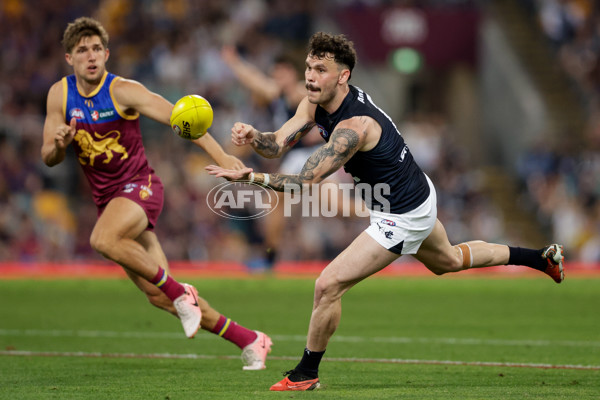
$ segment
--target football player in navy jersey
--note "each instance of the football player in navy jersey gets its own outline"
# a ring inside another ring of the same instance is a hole
[[[313,308],[308,330],[307,342],[300,362],[295,368],[287,372],[285,378],[271,387],[273,391],[310,390],[319,388],[318,367],[329,340],[338,326],[341,316],[341,297],[354,285],[385,267],[404,254],[411,254],[436,275],[468,269],[502,265],[523,265],[546,273],[559,284],[563,279],[563,247],[555,243],[538,250],[474,241],[452,245],[441,222],[437,219],[436,194],[433,184],[416,163],[407,145],[391,119],[373,103],[369,95],[349,82],[356,59],[353,43],[344,36],[318,32],[311,37],[306,61],[305,78],[307,94],[298,107],[295,115],[274,133],[262,133],[247,124],[237,122],[232,129],[232,142],[237,145],[249,145],[266,158],[280,157],[301,137],[314,128],[319,130],[326,142],[311,155],[299,174],[260,173],[248,168],[234,171],[215,166],[207,167],[208,173],[231,180],[249,181],[280,191],[311,187],[342,167],[353,176],[355,183],[372,190],[363,190],[365,202],[370,211],[370,225],[340,254],[326,266],[316,281]]]

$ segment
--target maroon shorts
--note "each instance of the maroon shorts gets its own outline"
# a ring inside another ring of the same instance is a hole
[[[148,174],[137,175],[127,182],[122,185],[120,189],[115,192],[103,205],[98,205],[98,218],[102,213],[109,201],[117,197],[122,197],[130,199],[141,206],[146,214],[149,222],[147,229],[152,231],[156,225],[157,220],[162,211],[164,200],[164,187],[159,177],[153,173]]]

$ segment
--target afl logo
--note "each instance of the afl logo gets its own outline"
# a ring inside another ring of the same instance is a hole
[[[327,140],[329,136],[329,134],[321,125],[317,124],[320,136],[322,136],[323,139]]]
[[[209,208],[216,214],[222,217],[235,220],[243,220],[256,219],[265,216],[273,211],[278,204],[279,199],[275,192],[270,189],[266,188],[254,183],[228,182],[224,182],[211,189],[207,194],[206,201]]]
[[[77,108],[73,108],[75,109],[71,109],[69,113],[70,117],[74,118],[78,120],[84,119],[84,113],[81,109]]]
[[[91,112],[91,116],[93,120],[93,121],[97,121],[99,119],[99,115],[98,111],[95,110]]]

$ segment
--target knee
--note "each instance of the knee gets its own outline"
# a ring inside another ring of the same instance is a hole
[[[342,293],[341,285],[335,280],[331,278],[324,276],[320,276],[315,283],[315,299],[314,297],[315,304],[319,304],[323,301],[334,301],[340,297]]]
[[[93,231],[90,240],[90,246],[97,252],[104,256],[106,256],[110,251],[112,244],[108,236],[96,231]]]
[[[463,263],[463,258],[460,252],[457,248],[457,246],[452,246],[452,252],[445,254],[440,255],[434,264],[427,265],[428,269],[438,276],[443,274],[461,271],[464,268]]]

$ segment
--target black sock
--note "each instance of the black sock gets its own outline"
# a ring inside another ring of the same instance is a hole
[[[302,359],[295,369],[297,373],[301,374],[310,379],[314,379],[318,377],[318,368],[325,351],[319,352],[314,352],[309,350],[305,348]]]
[[[507,265],[521,265],[525,266],[542,271],[546,270],[547,264],[545,259],[541,256],[543,249],[539,250],[535,250],[531,249],[516,247],[509,247],[510,255]]]

